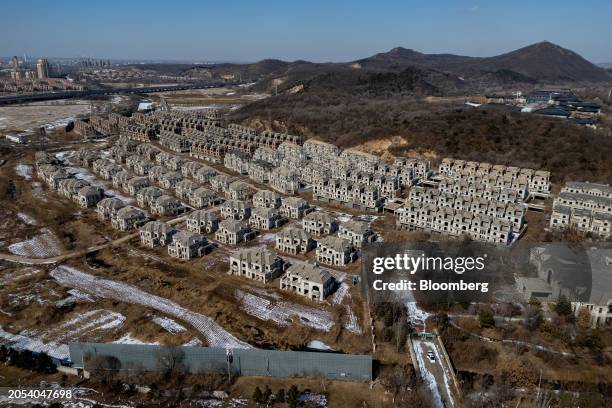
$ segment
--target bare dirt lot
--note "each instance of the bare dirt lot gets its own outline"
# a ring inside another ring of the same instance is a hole
[[[72,101],[76,104],[53,104],[46,102],[16,105],[0,106],[0,134],[7,133],[13,131],[24,131],[32,129],[36,129],[41,126],[59,126],[80,116],[88,115],[91,110],[91,106],[85,101]]]

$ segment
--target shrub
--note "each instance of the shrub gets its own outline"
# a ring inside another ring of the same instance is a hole
[[[494,327],[495,325],[495,320],[493,314],[490,310],[484,310],[480,312],[479,317],[480,326],[485,328]]]

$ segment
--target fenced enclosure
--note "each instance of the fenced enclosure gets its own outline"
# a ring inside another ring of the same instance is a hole
[[[337,380],[367,381],[372,379],[372,357],[368,355],[356,355],[320,352],[284,351],[249,349],[231,349],[199,347],[179,347],[152,345],[138,345],[95,343],[70,343],[69,348],[71,361],[75,367],[90,371],[101,369],[122,371],[127,370],[158,371],[181,367],[192,373],[226,373],[230,371],[232,375],[249,376],[294,377],[321,377]]]

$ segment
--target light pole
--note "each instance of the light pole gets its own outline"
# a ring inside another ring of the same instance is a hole
[[[231,349],[227,348],[226,351],[227,368],[228,374],[228,382],[232,383],[231,382],[231,365],[233,361],[233,352]]]

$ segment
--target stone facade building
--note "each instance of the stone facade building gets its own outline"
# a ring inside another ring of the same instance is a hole
[[[116,212],[115,216],[111,220],[112,227],[121,231],[126,231],[138,228],[143,225],[147,222],[147,217],[144,212],[137,208],[130,206],[124,206]]]
[[[249,225],[241,221],[232,219],[225,219],[219,223],[219,227],[215,235],[215,239],[225,244],[235,245],[241,242],[247,241],[255,238],[256,234]]]
[[[277,250],[295,255],[306,253],[315,247],[316,244],[305,231],[299,228],[292,227],[288,227],[278,233],[276,237],[275,245]]]
[[[186,224],[189,231],[195,232],[201,234],[209,234],[217,231],[220,221],[219,217],[214,213],[210,211],[202,210],[197,210],[190,213],[187,217]]]
[[[168,246],[168,254],[172,257],[184,260],[188,260],[196,257],[200,257],[210,252],[214,247],[214,245],[207,241],[205,237],[200,234],[189,231],[180,231],[172,236],[172,241]]]
[[[327,270],[323,269],[317,265],[310,263],[298,261],[294,261],[286,271],[285,275],[281,277],[280,284],[280,289],[289,291],[304,296],[311,300],[322,301],[331,293],[335,285],[335,281],[331,274]]]
[[[88,208],[96,206],[104,197],[104,191],[102,188],[93,186],[85,186],[79,190],[74,200],[83,208]]]
[[[266,283],[274,279],[283,273],[285,264],[283,260],[273,252],[260,248],[244,249],[230,255],[230,267],[228,273],[234,275]]]
[[[150,207],[151,213],[155,215],[163,216],[172,215],[176,215],[185,212],[185,207],[175,198],[171,196],[167,195],[162,195],[151,202]]]
[[[252,213],[252,208],[248,202],[239,200],[228,200],[222,204],[221,209],[221,216],[224,218],[228,218],[236,220],[246,220],[250,218]]]
[[[301,198],[297,197],[283,197],[279,211],[284,216],[291,219],[299,219],[303,217],[314,210],[307,201]]]
[[[305,231],[310,234],[318,236],[334,233],[338,230],[338,223],[330,214],[323,212],[316,211],[318,212],[312,212],[306,215],[303,219],[302,226]]]
[[[178,231],[167,224],[159,221],[150,221],[140,228],[140,239],[142,244],[148,247],[153,248],[157,246],[164,246],[171,242],[173,237]]]
[[[287,218],[283,217],[276,209],[272,208],[255,208],[251,211],[251,215],[248,222],[252,226],[257,229],[268,230],[278,228],[283,225],[288,221]]]
[[[120,199],[113,197],[109,198],[105,198],[98,202],[96,206],[96,210],[98,217],[102,220],[106,220],[113,219],[116,215],[118,211],[127,205]]]
[[[189,201],[190,205],[196,208],[202,208],[209,207],[217,205],[222,202],[222,199],[216,195],[213,191],[208,189],[204,187],[199,187],[191,193],[189,197]]]
[[[328,236],[319,239],[317,243],[316,254],[318,262],[336,266],[343,266],[354,261],[356,258],[356,253],[355,248],[350,241],[339,237],[332,236]]]
[[[266,190],[260,190],[253,195],[253,203],[254,207],[259,208],[279,208],[281,205],[281,197],[278,193]]]
[[[361,248],[365,244],[376,241],[376,235],[368,223],[360,221],[352,220],[341,224],[340,223],[338,236],[349,241],[354,247]]]

